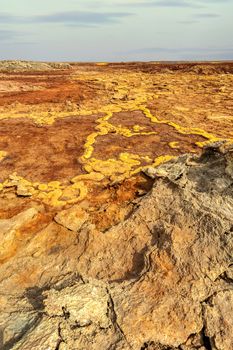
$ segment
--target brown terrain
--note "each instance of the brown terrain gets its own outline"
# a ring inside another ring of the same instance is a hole
[[[233,62],[186,63],[182,62],[118,63],[53,63],[2,61],[0,67],[0,349],[47,350],[229,350],[233,349],[233,261],[232,257],[233,215]]]

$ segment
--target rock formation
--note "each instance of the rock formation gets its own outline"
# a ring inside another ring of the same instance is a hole
[[[9,72],[31,71],[44,71],[54,69],[69,69],[70,65],[68,63],[48,62],[38,62],[30,61],[10,60],[6,60],[4,61],[0,61],[0,71]]]
[[[63,349],[122,350],[175,350],[229,350],[233,348],[233,282],[232,240],[233,230],[233,148],[223,143],[217,143],[205,148],[201,156],[186,154],[158,167],[145,169],[145,173],[153,179],[153,187],[147,194],[132,202],[130,210],[124,219],[104,230],[98,229],[87,213],[87,205],[75,205],[61,211],[51,219],[51,215],[42,204],[35,204],[0,221],[1,235],[0,314],[0,348],[4,350],[10,349],[31,350]]]

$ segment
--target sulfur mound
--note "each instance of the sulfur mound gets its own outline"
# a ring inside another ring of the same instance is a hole
[[[176,349],[185,350],[233,349],[233,319],[233,268],[232,254],[233,216],[233,149],[219,143],[206,148],[201,156],[185,155],[146,173],[155,180],[152,190],[135,204],[133,212],[122,222],[101,233],[86,217],[82,224],[74,228],[68,224],[71,216],[76,215],[77,205],[63,213],[62,219],[48,223],[43,206],[39,206],[35,209],[25,208],[24,212],[0,221],[2,240],[0,286],[0,348],[19,350],[73,349],[160,350]],[[17,240],[21,245],[19,251],[15,245]],[[6,250],[8,255],[4,255],[4,246]],[[35,224],[40,221],[40,228]]]

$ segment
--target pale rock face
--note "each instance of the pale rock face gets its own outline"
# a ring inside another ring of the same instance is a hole
[[[16,242],[20,240],[19,234],[18,232],[22,226],[23,226],[35,218],[38,213],[38,209],[32,208],[30,208],[25,211],[20,213],[11,219],[4,219],[0,220],[0,238],[1,242],[0,253],[0,261],[3,261],[9,257],[13,254],[14,254],[14,250],[16,249]]]
[[[31,190],[27,187],[20,184],[17,187],[17,195],[20,196],[30,197],[32,194],[33,193],[29,191]]]
[[[11,60],[7,60],[5,61],[1,61],[0,64],[0,71],[15,71],[34,70],[39,70],[44,71],[48,70],[61,68],[66,69],[70,68],[70,65],[67,63],[46,63],[42,62],[24,61],[20,61],[16,60],[12,61]]]
[[[55,217],[55,221],[70,230],[75,231],[79,231],[85,222],[87,222],[89,216],[86,211],[81,208],[77,205],[69,209],[59,212]]]
[[[212,297],[211,303],[207,303],[205,307],[206,331],[206,333],[211,340],[210,342],[213,347],[214,348],[226,350],[233,348],[233,339],[232,335],[233,323],[233,289],[229,290],[222,291]]]
[[[45,293],[45,310],[50,317],[67,315],[67,317],[73,326],[84,327],[94,323],[94,324],[103,328],[107,328],[111,325],[107,316],[108,308],[108,301],[109,297],[105,288],[91,283],[75,286],[65,288],[61,291],[51,290]]]
[[[0,349],[45,350],[51,349],[134,350],[211,350],[228,350],[233,348],[232,323],[233,300],[232,271],[233,182],[230,168],[232,153],[214,147],[205,150],[201,158],[183,156],[161,167],[154,172],[155,180],[152,190],[138,202],[128,219],[104,232],[99,232],[88,220],[85,210],[74,206],[57,214],[54,222],[43,226],[33,234],[28,233],[23,246],[1,265],[0,286]],[[38,214],[31,208],[9,219],[0,221],[2,240],[13,231],[22,230],[35,220]]]
[[[32,220],[38,212],[39,211],[34,208],[30,208],[23,212],[22,212],[10,219],[4,219],[0,220],[0,229],[2,234],[8,234],[6,233],[12,230],[16,230],[20,228],[21,226],[25,225],[26,222]]]

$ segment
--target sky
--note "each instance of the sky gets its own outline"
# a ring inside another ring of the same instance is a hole
[[[52,61],[147,61],[170,60],[233,60],[233,0],[101,0],[0,0],[0,60],[13,59]]]

